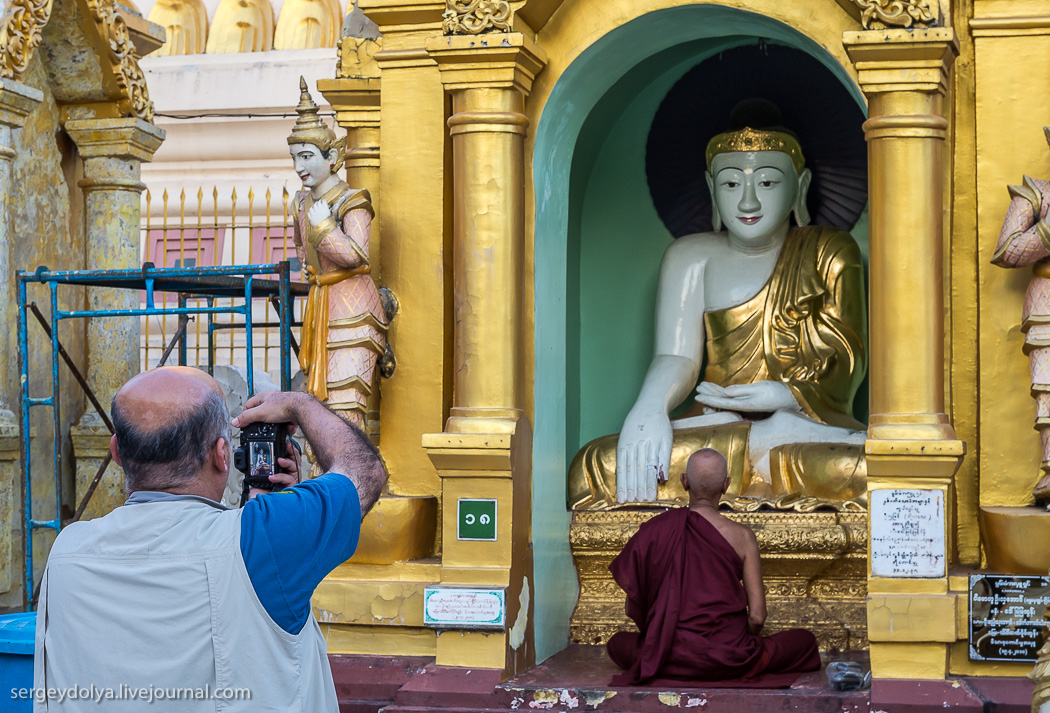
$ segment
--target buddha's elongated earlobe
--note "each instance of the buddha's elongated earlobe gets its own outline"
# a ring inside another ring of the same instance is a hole
[[[715,193],[714,189],[713,178],[709,170],[705,174],[711,200],[712,220],[713,231],[717,232],[721,230],[722,226],[722,223],[715,198]]]
[[[806,168],[798,175],[798,192],[793,210],[793,212],[797,225],[801,227],[808,225],[811,221],[811,217],[808,211],[807,204],[808,191],[811,183],[812,175],[810,170]]]

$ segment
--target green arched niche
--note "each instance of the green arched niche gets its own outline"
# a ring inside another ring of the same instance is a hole
[[[671,239],[650,200],[645,173],[645,140],[661,99],[683,74],[713,53],[761,39],[805,51],[822,62],[864,107],[862,95],[845,70],[819,45],[788,26],[760,15],[715,5],[695,5],[652,12],[618,28],[585,50],[564,72],[550,94],[537,127],[532,163],[536,201],[535,240],[535,432],[533,468],[533,524],[537,661],[542,660],[564,647],[577,591],[576,575],[569,551],[569,513],[565,510],[567,465],[581,445],[594,437],[618,431],[638,391],[652,355],[652,320],[659,262]],[[866,253],[866,220],[862,218],[855,233]]]

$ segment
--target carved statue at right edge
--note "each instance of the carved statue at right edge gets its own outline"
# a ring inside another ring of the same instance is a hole
[[[1008,187],[1011,199],[992,262],[998,266],[1011,268],[1031,265],[1033,274],[1025,296],[1022,317],[1022,329],[1026,335],[1024,349],[1030,360],[1031,391],[1037,405],[1035,429],[1040,433],[1042,449],[1041,475],[1032,491],[1038,503],[1050,500],[1050,258],[1050,222],[1046,219],[1050,204],[1050,182],[1025,176],[1021,185]],[[1044,130],[1050,144],[1050,129]]]

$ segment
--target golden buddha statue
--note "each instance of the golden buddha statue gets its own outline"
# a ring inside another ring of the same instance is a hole
[[[715,136],[707,145],[707,182],[713,198],[715,231],[679,237],[665,252],[660,270],[656,315],[655,355],[620,434],[598,438],[582,448],[569,467],[568,500],[573,510],[607,509],[622,505],[683,503],[687,499],[677,478],[692,451],[713,446],[727,457],[733,481],[727,498],[746,497],[788,503],[864,503],[866,497],[865,426],[851,416],[852,402],[866,370],[866,303],[861,252],[850,234],[837,229],[809,225],[806,197],[811,178],[798,141],[786,128],[755,123]],[[673,423],[669,415],[695,389],[693,410]]]

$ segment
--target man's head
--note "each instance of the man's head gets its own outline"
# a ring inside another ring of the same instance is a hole
[[[726,491],[730,483],[728,473],[727,461],[721,453],[711,448],[703,448],[693,453],[688,459],[686,470],[681,476],[682,486],[689,493],[691,504],[699,500],[704,500],[717,502]]]
[[[230,420],[221,389],[213,379],[201,371],[185,367],[165,367],[137,375],[123,385],[114,398],[111,409],[115,432],[111,442],[111,451],[116,462],[124,468],[128,492],[143,490],[176,491],[201,490],[200,494],[214,499],[216,488],[220,498],[229,466]]]

